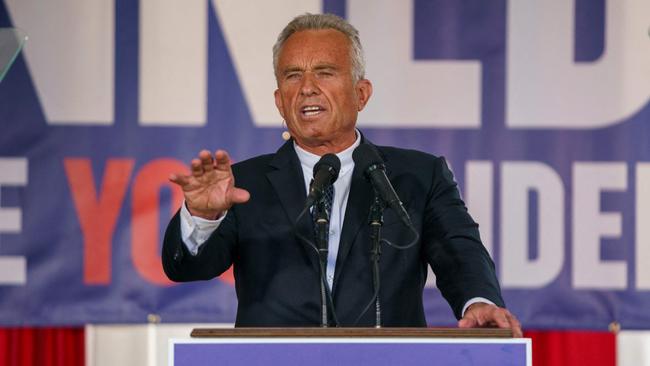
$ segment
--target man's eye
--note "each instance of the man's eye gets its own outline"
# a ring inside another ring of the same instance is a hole
[[[301,75],[298,73],[290,73],[286,75],[286,79],[290,80],[292,79],[296,79]]]
[[[333,76],[333,73],[330,71],[321,71],[317,74],[320,76],[326,77]]]

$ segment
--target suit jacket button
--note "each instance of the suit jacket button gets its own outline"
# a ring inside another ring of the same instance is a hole
[[[179,262],[178,261],[182,260],[182,258],[183,256],[181,251],[179,250],[175,252],[173,257],[174,261],[175,261]]]

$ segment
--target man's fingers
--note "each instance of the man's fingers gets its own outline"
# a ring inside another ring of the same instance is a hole
[[[509,312],[507,314],[510,325],[511,330],[512,329],[513,333],[513,337],[519,338],[523,337],[523,333],[522,329],[521,324],[516,317]]]
[[[202,164],[200,159],[195,158],[194,160],[193,158],[190,164],[191,171],[193,176],[197,177],[201,176],[204,172]]]
[[[217,150],[215,153],[215,167],[217,170],[228,171],[230,170],[231,161],[229,156],[227,152],[223,150]]]
[[[511,329],[514,337],[518,338],[523,336],[521,325],[515,316],[510,313],[507,309],[502,308],[498,308],[493,314],[491,321],[497,326],[501,328]]]
[[[500,328],[510,328],[510,323],[506,315],[506,311],[505,310],[501,308],[496,308],[491,317],[490,321]]]
[[[182,187],[190,183],[189,181],[189,177],[185,175],[181,174],[172,174],[169,176],[169,180],[174,183],[179,185]]]
[[[199,158],[201,162],[202,168],[204,172],[208,172],[214,169],[214,161],[213,157],[209,151],[207,150],[202,150],[199,154]]]

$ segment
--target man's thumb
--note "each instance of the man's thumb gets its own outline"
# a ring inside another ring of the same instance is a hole
[[[472,328],[477,326],[477,321],[471,318],[461,318],[463,319],[459,320],[458,325],[459,328]]]
[[[231,202],[236,203],[243,203],[247,202],[250,198],[250,193],[247,191],[243,189],[234,187],[231,194]]]

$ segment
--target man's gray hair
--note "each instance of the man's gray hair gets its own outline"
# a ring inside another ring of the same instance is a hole
[[[296,17],[281,31],[273,48],[273,63],[276,79],[278,76],[278,69],[279,55],[285,43],[290,36],[298,31],[309,30],[320,30],[333,29],[341,32],[346,35],[350,42],[350,55],[353,81],[356,82],[365,78],[365,62],[358,30],[344,19],[334,14],[313,14],[307,13]]]

